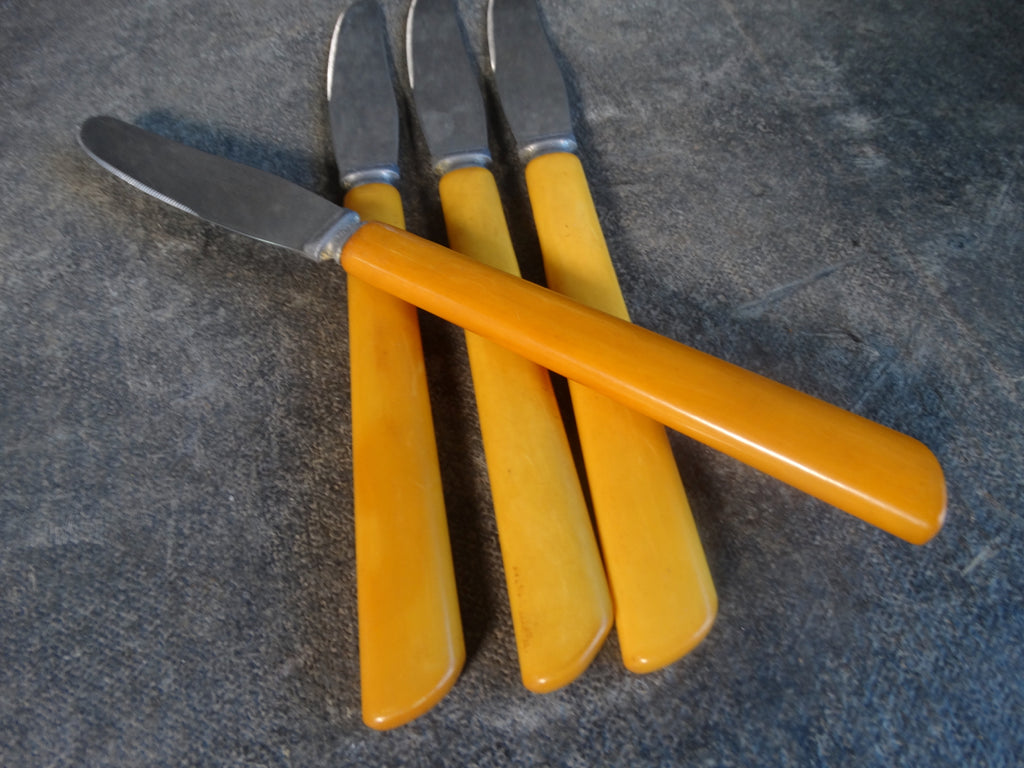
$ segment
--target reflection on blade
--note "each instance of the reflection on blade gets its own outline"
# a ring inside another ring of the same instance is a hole
[[[184,145],[111,117],[91,117],[81,126],[79,139],[86,152],[105,168],[142,191],[170,205],[248,237],[303,253],[313,259],[337,259],[341,246],[360,221],[356,215],[280,177]]]
[[[398,177],[399,118],[394,89],[385,20],[380,6],[374,2],[358,2],[346,10],[338,20],[332,39],[327,74],[327,83],[332,141],[342,185],[347,188],[356,184],[376,181],[394,184]]]
[[[451,0],[415,0],[408,15],[406,39],[411,84],[419,120],[437,170],[442,174],[459,167],[487,165],[490,161],[486,114],[476,70],[468,54],[456,9]]]
[[[488,10],[488,41],[490,62],[503,111],[516,140],[520,155],[527,159],[546,151],[574,151],[576,147],[564,80],[543,28],[535,0],[490,0]]]

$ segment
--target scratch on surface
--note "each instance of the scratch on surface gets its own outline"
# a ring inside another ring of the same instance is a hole
[[[896,364],[897,360],[892,354],[886,354],[868,344],[868,348],[879,360],[871,371],[867,382],[861,389],[854,403],[848,409],[855,413],[859,413],[861,409],[870,396],[880,387]],[[920,334],[921,323],[917,322],[911,327],[906,335],[903,343],[910,349],[917,349],[912,358],[916,363],[915,357],[920,354],[920,346],[914,343]],[[893,375],[898,378],[902,375],[897,371]]]
[[[173,515],[168,515],[166,519],[165,530],[166,543],[165,554],[165,563],[164,561],[165,570],[170,574],[174,574],[175,554],[175,543],[174,530],[175,524]]]
[[[848,408],[851,412],[858,413],[870,395],[878,389],[885,378],[887,373],[891,368],[894,361],[887,359],[880,362],[875,368],[868,383],[862,389],[853,405]]]
[[[956,327],[957,331],[979,348],[985,348],[989,340],[966,317],[950,298],[947,287],[934,270],[926,264],[926,259],[911,251],[904,252],[904,257],[925,290],[934,300],[934,305],[943,316]],[[987,206],[983,232],[979,237],[979,244],[972,249],[979,253],[991,252],[992,242],[998,229],[1014,206],[1011,194],[1015,188],[1021,165],[1023,146],[1016,148],[1012,161],[1005,162],[1006,172],[1004,180],[995,196]],[[1013,398],[1017,397],[1021,377],[1006,369],[1004,360],[998,357],[988,356],[985,361],[988,367],[995,375],[994,380]],[[1010,226],[1003,236],[1007,238],[1010,249],[1015,248],[1021,231],[1019,227]]]
[[[740,23],[733,7],[729,0],[718,0],[719,4],[729,17],[732,24],[746,44],[751,53],[765,74],[770,74],[771,71],[763,54],[755,42],[747,34]]]
[[[1014,186],[1020,161],[1020,148],[1018,148],[1012,161],[1008,163],[1006,178],[1000,188],[993,202],[989,205],[985,221],[985,231],[982,240],[983,248],[991,243],[996,229],[1005,218],[1011,206],[1008,202],[1010,192]]]
[[[104,523],[98,520],[73,521],[56,523],[44,519],[37,527],[15,543],[15,549],[32,550],[44,550],[72,546],[102,545],[106,540]]]
[[[984,546],[981,550],[962,571],[961,575],[965,576],[998,554],[1000,544],[1001,544],[1003,537],[999,536],[988,544]]]
[[[826,278],[834,273],[849,262],[844,262],[828,265],[806,276],[782,285],[775,287],[759,298],[739,305],[735,311],[740,318],[747,319],[758,317],[770,306],[786,298],[800,289]]]

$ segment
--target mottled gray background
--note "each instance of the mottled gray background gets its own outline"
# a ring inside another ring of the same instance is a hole
[[[911,434],[932,447],[948,473],[949,524],[927,547],[908,545],[677,435],[671,436],[720,594],[721,612],[708,640],[680,663],[646,677],[622,669],[614,634],[583,678],[553,695],[530,695],[520,681],[460,332],[427,316],[424,330],[469,659],[452,693],[423,719],[384,735],[359,721],[344,275],[209,227],[141,195],[98,169],[75,145],[80,121],[106,112],[337,196],[323,85],[330,30],[344,3],[315,0],[0,2],[0,763],[5,766],[632,765],[1010,766],[1024,760],[1023,513],[1024,294],[1024,10],[1018,0],[867,2],[828,0],[664,0],[543,2],[546,19],[568,76],[585,167],[635,321]],[[442,236],[434,183],[407,130],[404,190],[413,230]],[[528,274],[537,275],[537,249],[515,166],[500,168],[511,222]],[[459,2],[479,53],[483,52],[483,1]],[[400,43],[407,2],[386,3],[394,41]]]

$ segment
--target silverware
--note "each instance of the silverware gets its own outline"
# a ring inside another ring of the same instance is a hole
[[[905,435],[726,362],[382,223],[361,221],[356,214],[278,177],[182,145],[110,117],[93,117],[81,125],[80,141],[88,153],[111,172],[160,200],[231,230],[303,253],[316,261],[338,261],[349,274],[501,345],[548,368],[912,542],[925,543],[942,525],[946,508],[945,480],[936,458],[923,444]]]
[[[426,374],[416,308],[350,275],[347,280],[361,700],[363,721],[377,730],[397,727],[428,711],[451,689],[464,664],[465,652]],[[401,196],[393,183],[398,180],[399,124],[384,14],[373,0],[360,0],[340,15],[331,41],[327,85],[333,144],[347,206],[364,219],[405,227]]]
[[[673,662],[695,647],[710,629],[717,611],[717,595],[672,450],[663,426],[573,381],[570,391],[607,573],[615,602],[615,621],[623,663],[633,672],[650,672]],[[534,0],[490,0],[487,20],[489,56],[502,108],[515,137],[522,161],[549,287],[581,302],[629,321],[629,315],[576,151],[565,87],[558,66],[542,28]]]
[[[522,682],[528,689],[542,693],[564,686],[585,670],[601,646],[612,625],[612,606],[607,581],[572,453],[548,371],[472,332],[466,337],[515,634]],[[518,278],[519,271],[495,180],[486,166],[489,161],[487,123],[477,77],[463,46],[461,26],[450,0],[414,0],[407,19],[407,59],[416,110],[439,177],[439,193],[451,248]]]

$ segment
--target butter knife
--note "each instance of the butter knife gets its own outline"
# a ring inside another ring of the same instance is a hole
[[[611,628],[612,608],[608,585],[579,478],[548,371],[475,333],[465,334],[504,567],[522,681],[529,690],[545,693],[568,684],[589,665]],[[478,79],[465,51],[458,17],[451,0],[413,0],[407,19],[407,60],[416,111],[439,178],[439,191],[450,247],[459,252],[518,277],[519,270],[494,177],[486,167],[489,161],[487,126]]]
[[[317,262],[337,262],[353,276],[459,326],[490,339],[548,369],[575,381],[913,543],[924,544],[940,530],[945,518],[947,498],[943,470],[930,450],[914,438],[529,282],[388,225],[359,219],[358,215],[281,178],[181,144],[110,116],[95,116],[82,123],[78,137],[83,148],[100,165],[139,190],[181,210],[250,237],[296,251]]]
[[[361,701],[363,722],[376,729],[396,728],[428,711],[450,690],[463,666],[465,653],[427,381],[416,308],[350,275],[347,280]],[[359,0],[340,15],[331,41],[327,87],[332,136],[346,206],[364,218],[404,228],[403,206],[398,188],[399,121],[383,12],[373,0]]]
[[[570,392],[603,554],[615,604],[615,622],[623,664],[633,672],[650,672],[674,662],[698,644],[710,630],[717,611],[717,595],[672,450],[663,426],[571,380]],[[489,54],[500,102],[526,164],[525,176],[549,287],[579,301],[629,321],[629,315],[577,155],[564,83],[542,27],[534,0],[490,0],[487,20]]]

